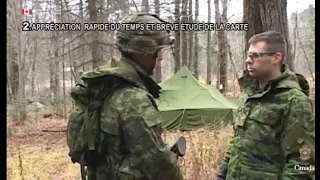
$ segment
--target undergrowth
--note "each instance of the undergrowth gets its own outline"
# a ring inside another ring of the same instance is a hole
[[[42,180],[70,180],[81,179],[80,174],[80,169],[78,164],[73,164],[68,156],[68,150],[66,144],[66,139],[63,133],[58,133],[59,135],[52,133],[48,133],[26,139],[22,138],[16,138],[12,137],[8,139],[7,154],[7,179],[12,180],[33,180],[37,179]],[[186,180],[210,180],[214,179],[214,175],[222,159],[229,142],[232,135],[232,129],[228,127],[221,130],[212,131],[206,130],[201,130],[190,132],[165,132],[163,135],[165,142],[172,145],[181,134],[187,138],[187,153],[185,157],[179,159],[179,164],[180,164]]]

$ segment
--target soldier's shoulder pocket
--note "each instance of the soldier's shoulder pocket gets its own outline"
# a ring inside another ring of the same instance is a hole
[[[161,124],[162,122],[161,116],[159,112],[150,110],[150,112],[146,112],[145,114],[146,115],[142,117],[147,126],[147,127],[151,128],[149,127],[153,127]],[[147,109],[146,111],[148,111]]]
[[[315,148],[315,142],[312,136],[306,132],[306,131],[303,127],[298,124],[295,124],[285,137],[284,142],[285,148],[288,149],[292,149],[296,150],[300,148],[304,144],[308,146],[311,150],[314,150]]]
[[[243,127],[248,116],[250,111],[250,108],[243,106],[239,107],[235,112],[234,125],[236,127],[240,126],[238,127]]]
[[[153,98],[148,95],[146,95],[149,101],[149,105],[143,112],[143,116],[141,117],[145,120],[144,121],[149,128],[154,126],[159,125],[162,123],[162,118],[160,113],[157,108],[157,106]]]

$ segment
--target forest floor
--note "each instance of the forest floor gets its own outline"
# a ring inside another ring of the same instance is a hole
[[[7,180],[77,180],[81,179],[80,174],[80,168],[78,164],[73,164],[68,155],[68,149],[66,143],[66,128],[67,120],[55,116],[36,119],[31,122],[29,121],[23,124],[10,124],[8,119],[12,134],[7,136]],[[232,135],[232,129],[229,127],[226,128],[218,131],[210,131],[202,130],[191,132],[177,132],[173,133],[165,132],[163,136],[167,143],[172,144],[180,135],[184,135],[187,140],[187,155],[178,161],[181,166],[186,180],[200,180],[214,179],[214,174],[223,157],[224,152]],[[52,131],[63,131],[61,132],[42,132],[47,130]]]
[[[36,127],[32,127],[30,131],[30,124],[27,123],[22,125],[20,124],[13,127],[16,131],[14,135],[8,136],[7,141],[7,179],[12,180],[71,180],[80,179],[79,166],[71,162],[68,156],[68,150],[66,144],[66,132],[42,132],[42,130],[58,130],[62,131],[66,129],[66,120],[53,116],[48,118],[44,118],[36,120]]]

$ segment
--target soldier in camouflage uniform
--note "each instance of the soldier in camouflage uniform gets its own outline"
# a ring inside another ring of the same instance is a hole
[[[315,176],[313,171],[302,170],[296,167],[309,167],[315,164],[314,154],[315,124],[313,110],[311,102],[308,97],[309,93],[309,86],[307,81],[302,75],[291,72],[283,62],[286,55],[286,44],[284,39],[278,32],[273,31],[269,31],[253,36],[249,41],[250,45],[246,59],[247,69],[239,82],[242,88],[246,93],[248,97],[236,116],[234,124],[234,136],[229,150],[226,155],[217,175],[217,179],[222,180],[310,180]]]
[[[116,90],[103,107],[100,120],[102,129],[106,140],[102,148],[108,155],[109,163],[96,168],[95,172],[89,168],[88,173],[89,178],[93,172],[98,180],[164,180],[182,180],[182,176],[177,161],[177,157],[164,142],[161,136],[163,130],[161,126],[162,120],[153,98],[159,96],[159,86],[149,77],[152,75],[156,62],[161,55],[161,49],[174,43],[173,39],[167,31],[132,31],[118,30],[115,35],[115,43],[121,53],[121,59],[113,59],[105,66],[100,70],[110,67],[117,75],[122,77],[133,85]],[[163,23],[161,19],[154,15],[141,13],[129,15],[122,20],[122,23]]]

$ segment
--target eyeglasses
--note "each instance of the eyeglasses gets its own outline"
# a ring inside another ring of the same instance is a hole
[[[277,53],[269,52],[247,52],[247,57],[250,57],[251,59],[255,59],[259,58],[264,55],[273,55]]]

